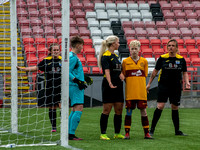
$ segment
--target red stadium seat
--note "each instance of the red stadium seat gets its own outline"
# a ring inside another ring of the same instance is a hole
[[[182,39],[176,39],[178,43],[178,48],[180,49],[182,49],[186,46],[184,44],[184,40]]]
[[[87,58],[86,62],[87,60],[87,65],[90,66],[97,66],[97,58],[95,57],[91,57]]]
[[[176,20],[179,19],[185,19],[186,17],[186,13],[184,12],[175,12],[175,16]]]
[[[147,48],[149,49],[143,49],[142,52],[142,56],[146,58],[152,58],[153,56],[152,57],[153,53],[153,52],[151,48]]]
[[[85,57],[79,57],[80,60],[82,64],[82,66],[86,66],[86,61]]]
[[[188,21],[178,21],[178,25],[179,29],[182,28],[189,28],[190,25]]]
[[[162,39],[162,46],[165,52],[167,52],[167,44],[169,40],[170,39]]]
[[[94,10],[94,3],[88,2],[83,2],[83,7],[85,11],[88,10]]]
[[[169,31],[170,30],[164,30],[166,29],[162,30],[159,30],[159,34],[160,38],[165,37],[169,38],[169,34],[170,36]]]
[[[161,47],[161,43],[160,39],[153,39],[150,41],[153,52],[155,49],[160,49]]]
[[[154,51],[154,55],[156,61],[157,59],[157,58],[161,57],[159,56],[165,53],[164,49],[160,48],[162,49],[155,49]]]
[[[192,66],[200,66],[200,58],[191,58],[191,62]]]
[[[186,64],[187,66],[191,66],[191,60],[188,56],[186,59],[185,57]]]
[[[186,28],[181,28],[180,31],[181,31],[181,35],[183,39],[192,39],[192,35],[193,35],[191,30],[190,30]]]
[[[56,9],[60,9],[61,7],[61,3],[57,2],[49,2],[49,7],[50,5],[51,10]]]
[[[152,39],[157,39],[159,34],[158,35],[158,30],[149,30],[151,31],[147,31],[147,35],[150,41]]]
[[[141,39],[139,40],[141,44],[141,49],[140,47],[141,51],[145,49],[149,49],[150,45],[150,43],[148,39]]]
[[[52,17],[55,18],[56,17],[60,17],[61,19],[62,14],[60,10],[54,9],[51,10],[52,13]]]
[[[47,45],[49,48],[50,44],[58,43],[58,42],[57,38],[47,38]]]
[[[38,17],[39,15],[39,11],[35,8],[33,9],[29,9],[28,12],[30,17]]]
[[[131,21],[123,21],[122,26],[124,28],[132,28],[133,26],[133,22]]]
[[[175,28],[170,28],[169,30],[171,38],[180,39],[181,38],[181,34],[180,30],[174,29]]]
[[[21,28],[21,34],[24,35],[31,35],[32,33],[32,32],[31,28]]]
[[[38,6],[39,10],[41,8],[49,8],[49,3],[47,2],[40,2],[39,4],[38,2]]]
[[[178,26],[178,22],[176,21],[170,21],[166,23],[168,24],[167,25],[168,29],[171,28],[177,28]]]
[[[156,23],[156,27],[159,28],[166,28],[166,24],[167,25],[165,21],[157,21]]]
[[[100,74],[100,70],[99,67],[92,67],[92,74]]]
[[[42,21],[38,18],[34,18],[32,19],[31,17],[30,22],[32,26],[41,26],[42,25]]]
[[[88,49],[84,49],[84,51],[86,59],[90,57],[95,57],[95,49],[93,48],[86,48]]]
[[[155,28],[155,26],[156,26],[154,21],[146,21],[145,24],[145,28]]]
[[[200,52],[200,40],[199,38],[196,42],[196,44]]]
[[[38,62],[38,58],[36,57],[28,57],[27,61],[27,65],[30,66],[36,66]]]
[[[194,49],[195,47],[195,40],[193,39],[185,39],[185,44],[188,51],[190,50],[188,49]]]
[[[191,59],[192,58],[199,58],[199,50],[197,49],[190,49],[189,48],[188,53]]]
[[[84,45],[91,45],[92,47],[92,39],[84,39]]]
[[[136,35],[135,30],[131,29],[127,29],[123,31],[125,32],[124,33],[125,37],[131,37],[135,38],[135,33]]]
[[[134,21],[133,23],[133,27],[136,28],[144,28],[145,26],[144,22],[142,21]]]
[[[48,18],[42,18],[43,27],[44,26],[49,26],[53,27],[54,23],[54,21]]]
[[[188,56],[188,52],[187,49],[183,48],[179,48],[178,51],[179,49],[179,54],[185,58],[189,57]]]
[[[135,31],[138,39],[146,39],[147,37],[147,31],[142,29],[143,30],[140,30],[136,29]]]
[[[26,45],[33,45],[34,43],[34,39],[32,38],[23,38],[23,44]]]
[[[46,39],[44,38],[35,38],[35,44],[38,45],[45,45],[46,41]]]
[[[88,67],[83,67],[83,70],[84,74],[89,74],[90,73]]]

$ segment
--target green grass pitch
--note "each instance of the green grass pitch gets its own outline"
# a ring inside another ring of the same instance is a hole
[[[82,116],[81,121],[76,132],[77,136],[85,139],[81,141],[69,141],[69,145],[79,149],[88,150],[137,150],[145,150],[143,149],[152,150],[200,150],[200,131],[199,127],[200,123],[199,115],[200,113],[200,109],[191,109],[183,108],[179,110],[180,118],[180,129],[185,133],[189,135],[182,137],[174,135],[174,129],[171,117],[171,109],[164,109],[161,117],[157,125],[156,130],[154,134],[154,140],[145,140],[143,130],[141,124],[140,113],[137,109],[133,111],[132,118],[132,123],[130,137],[131,135],[131,140],[119,140],[113,139],[114,132],[113,121],[114,112],[112,111],[109,117],[109,121],[107,131],[107,135],[112,139],[109,141],[103,141],[99,139],[100,133],[100,129],[99,125],[100,115],[102,111],[102,107],[95,108],[85,108]],[[41,134],[45,134],[45,140],[59,140],[59,134],[57,133],[53,137],[50,132],[50,124],[48,118],[48,113],[43,114],[44,109],[39,109],[37,112],[42,114],[40,116],[32,116],[29,121],[30,124],[35,127],[34,120],[38,117],[37,119],[38,121],[43,119],[47,120],[36,125],[43,126],[45,131]],[[38,146],[34,147],[17,147],[13,149],[20,150],[34,150],[38,149],[43,150],[61,150],[67,149],[60,146]],[[27,111],[28,111],[29,115],[36,113],[36,108],[35,109],[27,110],[21,114],[23,115],[24,119],[19,119],[22,125],[24,121],[28,119],[24,116],[27,116]],[[148,107],[147,111],[149,118],[150,125],[153,115],[154,109]],[[26,134],[31,136],[27,138],[27,142],[31,142],[33,134],[39,134],[36,130]],[[22,136],[9,136],[10,139],[20,138]],[[124,134],[124,120],[122,126],[121,133]],[[125,114],[125,108],[123,111],[123,121]],[[23,126],[23,128],[27,129],[32,127]],[[8,139],[8,136],[4,136],[3,138]],[[59,118],[57,123],[59,126]],[[0,148],[1,150],[6,148]]]

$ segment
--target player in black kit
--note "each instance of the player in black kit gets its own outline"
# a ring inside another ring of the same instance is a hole
[[[152,135],[154,134],[155,128],[158,121],[164,108],[165,104],[169,97],[170,105],[171,103],[172,114],[172,118],[175,129],[175,135],[186,135],[181,131],[179,129],[179,118],[178,107],[180,104],[182,85],[182,76],[183,76],[186,83],[186,88],[189,89],[190,87],[189,78],[188,78],[186,62],[184,58],[184,57],[181,56],[177,54],[178,50],[178,45],[177,40],[173,39],[168,42],[167,47],[168,53],[160,56],[152,73],[149,81],[147,85],[147,91],[149,90],[150,86],[150,85],[160,69],[160,72],[158,80],[158,90],[157,107],[154,113],[151,126],[150,133]]]

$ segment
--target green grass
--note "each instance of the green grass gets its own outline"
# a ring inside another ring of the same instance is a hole
[[[119,150],[123,149],[128,150],[141,150],[145,149],[152,150],[163,150],[167,149],[174,150],[196,150],[200,149],[200,128],[199,130],[200,118],[199,120],[200,109],[179,109],[180,119],[180,128],[183,132],[188,134],[188,136],[182,137],[174,135],[174,129],[173,124],[171,118],[171,109],[164,109],[161,118],[158,123],[154,136],[155,140],[145,140],[143,130],[141,124],[140,114],[139,110],[134,110],[132,116],[131,139],[129,140],[119,140],[113,139],[114,130],[113,123],[113,110],[109,117],[109,121],[107,131],[107,135],[112,139],[109,141],[105,141],[99,140],[100,130],[99,124],[100,116],[102,109],[101,107],[97,108],[85,108],[82,116],[81,121],[76,132],[76,135],[84,139],[83,141],[69,141],[69,145],[80,149],[89,150],[95,149],[96,150]],[[41,138],[41,134],[45,135],[44,139],[47,140],[55,141],[59,140],[60,135],[58,133],[52,134],[50,132],[50,124],[48,118],[48,114],[43,115],[42,113],[45,109],[32,109],[30,110],[26,110],[21,113],[24,118],[19,120],[20,124],[19,131],[23,131],[25,135],[30,135],[26,143],[31,143],[34,135],[39,137],[36,138]],[[18,147],[14,149],[21,150],[34,150],[38,149],[43,150],[52,150],[57,149],[61,150],[66,148],[59,146],[39,146],[35,147]],[[147,108],[149,118],[150,124],[151,122],[154,109]],[[37,112],[42,114],[38,116],[32,116],[30,120],[26,119],[27,114],[31,115]],[[39,133],[30,129],[33,128],[40,128],[44,126],[44,131]],[[11,138],[16,140],[16,135],[6,135],[2,138],[6,139]],[[34,123],[35,119],[40,120],[47,120],[38,124]],[[31,125],[28,129],[26,125],[24,126],[20,126],[27,123],[28,121]],[[27,130],[32,130],[29,132],[24,132],[23,127]],[[124,134],[124,130],[123,123],[121,133]],[[123,120],[125,113],[125,108],[123,114]],[[22,137],[18,135],[18,140]],[[1,114],[0,119],[2,121],[2,116]],[[3,135],[0,135],[1,140]],[[59,125],[59,119],[57,123]],[[0,148],[1,150],[6,148]],[[20,143],[21,141],[17,141]]]

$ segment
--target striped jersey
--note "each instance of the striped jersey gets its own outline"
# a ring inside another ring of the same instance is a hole
[[[140,57],[137,63],[130,57],[124,59],[122,65],[122,69],[124,76],[125,74],[125,79],[126,83],[125,90],[126,100],[147,100],[146,82],[146,78],[148,74],[148,63],[146,59],[142,57]]]

